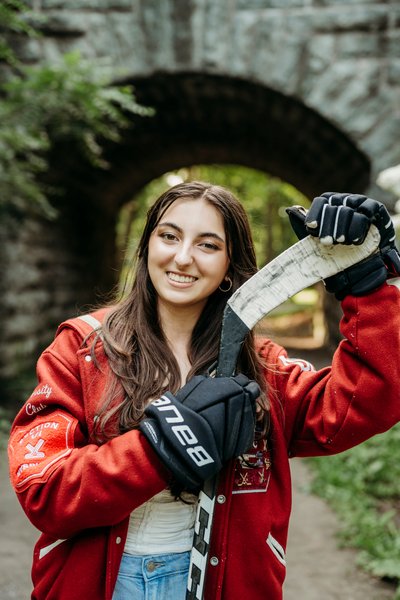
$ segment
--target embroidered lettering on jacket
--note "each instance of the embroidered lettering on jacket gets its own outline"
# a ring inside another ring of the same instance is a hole
[[[16,427],[10,439],[9,450],[11,470],[10,477],[16,491],[22,491],[34,483],[41,483],[45,481],[60,461],[69,455],[73,448],[74,431],[78,421],[70,415],[61,411],[57,411],[53,414],[36,416],[33,422],[28,425]]]
[[[52,393],[52,387],[47,384],[44,384],[43,386],[37,389],[31,394],[31,398],[43,395],[47,399],[49,398]]]
[[[25,406],[25,410],[27,415],[32,416],[43,410],[47,407],[47,405],[43,403],[38,404],[38,405],[27,402]]]

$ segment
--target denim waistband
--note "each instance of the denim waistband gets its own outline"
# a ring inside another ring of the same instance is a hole
[[[190,552],[184,552],[182,553],[177,553],[154,555],[147,555],[141,556],[124,553],[122,559],[119,572],[119,575],[127,577],[139,577],[149,581],[156,578],[186,572],[188,571],[190,559]]]

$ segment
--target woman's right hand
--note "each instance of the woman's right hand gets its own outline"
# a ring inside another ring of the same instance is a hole
[[[234,377],[218,377],[194,376],[175,396],[168,391],[160,398],[152,402],[145,410],[146,418],[141,422],[139,427],[163,462],[172,472],[176,480],[188,490],[197,490],[203,482],[216,474],[226,462],[239,456],[249,448],[253,440],[255,423],[256,401],[261,392],[257,383],[240,374]]]

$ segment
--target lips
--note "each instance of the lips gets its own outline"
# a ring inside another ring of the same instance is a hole
[[[197,279],[198,278],[188,275],[183,275],[171,272],[168,272],[167,275],[169,279],[175,282],[180,283],[194,283]]]

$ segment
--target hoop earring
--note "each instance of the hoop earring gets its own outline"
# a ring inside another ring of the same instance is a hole
[[[233,283],[232,279],[228,276],[229,277],[223,278],[225,279],[223,280],[228,282],[228,286],[227,288],[223,288],[222,289],[221,284],[218,289],[222,292],[225,293],[229,292],[231,290]]]

